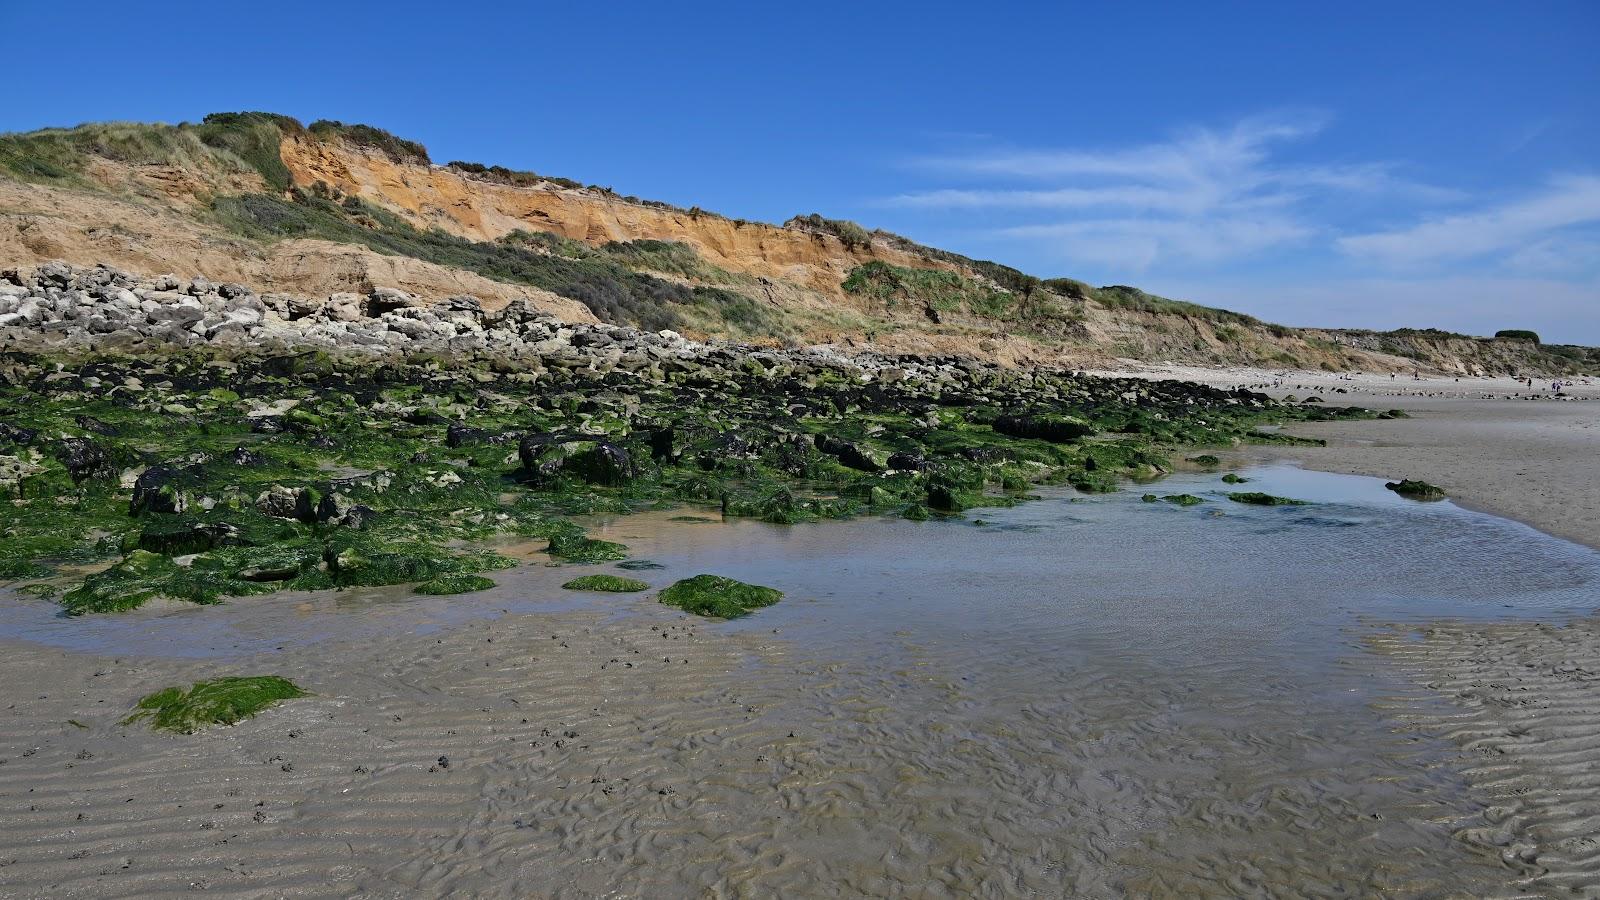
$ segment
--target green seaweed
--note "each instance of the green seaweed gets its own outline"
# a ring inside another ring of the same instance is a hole
[[[348,536],[339,541],[329,543],[323,554],[327,574],[333,585],[341,587],[390,585],[412,582],[426,582],[450,576],[470,575],[483,571],[507,568],[516,565],[515,560],[485,551],[457,554],[430,544],[418,542],[386,543],[363,537]]]
[[[1234,492],[1226,495],[1229,500],[1243,504],[1267,506],[1307,505],[1307,501],[1292,499],[1260,492]]]
[[[1424,501],[1434,501],[1446,499],[1447,495],[1444,489],[1424,481],[1405,479],[1398,482],[1389,482],[1384,486],[1389,490],[1409,499]]]
[[[649,589],[650,585],[640,580],[607,574],[593,574],[576,578],[564,583],[562,587],[569,590],[607,592],[637,592]]]
[[[417,585],[414,589],[414,593],[430,595],[452,595],[485,590],[495,587],[495,582],[487,577],[467,574],[469,575],[452,575],[436,578]]]
[[[588,537],[580,527],[568,523],[567,527],[558,529],[550,535],[547,551],[550,555],[573,562],[584,562],[588,563],[620,560],[626,558],[628,551],[623,544]]]
[[[152,693],[139,700],[132,713],[121,721],[125,725],[148,719],[153,728],[180,734],[190,734],[212,725],[231,725],[248,718],[281,701],[304,697],[310,695],[287,679],[277,676],[251,676],[247,677],[223,677],[195,683],[186,689],[175,686]]]
[[[744,583],[731,578],[707,574],[701,574],[675,583],[660,592],[658,601],[697,615],[730,619],[744,616],[756,609],[776,604],[784,594],[777,589]]]

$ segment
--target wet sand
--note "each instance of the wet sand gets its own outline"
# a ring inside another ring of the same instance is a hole
[[[1460,747],[1459,768],[1489,800],[1477,823],[1459,830],[1460,839],[1496,854],[1518,875],[1518,885],[1541,896],[1600,896],[1600,615],[1493,624],[1446,620],[1430,626],[1391,626],[1371,639],[1371,646],[1412,678],[1418,690],[1388,698],[1380,704],[1408,729],[1449,739]],[[1488,383],[1362,379],[1354,383],[1326,377],[1288,375],[1291,385],[1271,391],[1280,396],[1308,384],[1322,385],[1326,401],[1406,410],[1410,419],[1299,424],[1290,433],[1327,440],[1327,448],[1274,448],[1250,456],[1294,459],[1311,468],[1387,478],[1415,478],[1442,485],[1458,503],[1525,522],[1545,532],[1592,547],[1600,547],[1600,402],[1600,387],[1581,384],[1567,389],[1570,400],[1554,400],[1547,386],[1532,392],[1503,380]],[[1327,392],[1343,386],[1349,394]]]
[[[1600,402],[1393,396],[1383,397],[1384,407],[1405,410],[1411,419],[1296,424],[1290,433],[1327,440],[1328,447],[1273,448],[1261,455],[1292,458],[1311,468],[1394,479],[1416,478],[1440,485],[1457,502],[1530,524],[1550,534],[1600,548]]]
[[[1486,797],[1488,804],[1476,824],[1460,829],[1459,839],[1496,854],[1520,876],[1517,883],[1544,896],[1600,896],[1600,622],[1591,617],[1572,621],[1481,623],[1443,623],[1425,628],[1388,628],[1371,637],[1371,646],[1414,679],[1416,690],[1379,701],[1397,721],[1419,733],[1443,736],[1460,746],[1460,769]],[[1451,705],[1440,710],[1433,701],[1444,696]]]
[[[1252,460],[1293,459],[1310,468],[1391,479],[1412,478],[1439,484],[1458,502],[1533,525],[1547,533],[1600,548],[1600,381],[1583,378],[1553,392],[1549,379],[1530,387],[1509,378],[1391,378],[1385,375],[1163,366],[1105,373],[1125,377],[1176,377],[1219,386],[1248,387],[1278,398],[1314,396],[1329,404],[1404,410],[1412,419],[1295,424],[1289,433],[1327,440],[1327,448],[1262,448],[1243,457]]]

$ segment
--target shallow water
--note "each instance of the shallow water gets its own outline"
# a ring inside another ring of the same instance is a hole
[[[1600,596],[1600,553],[1447,502],[1420,504],[1395,496],[1374,479],[1316,473],[1280,465],[1244,470],[1251,483],[1228,487],[1215,475],[1180,475],[1111,495],[1081,498],[1065,490],[1010,509],[974,510],[963,520],[917,523],[888,518],[805,525],[671,521],[683,511],[616,518],[592,529],[663,567],[631,573],[658,586],[704,571],[783,588],[785,601],[746,619],[703,627],[772,636],[788,647],[784,665],[752,664],[738,685],[740,700],[761,706],[763,732],[800,734],[806,802],[777,809],[759,795],[772,775],[758,763],[723,761],[700,786],[695,819],[660,827],[657,837],[715,846],[733,832],[783,848],[783,861],[733,866],[713,853],[627,882],[669,894],[719,884],[738,892],[1161,895],[1493,893],[1510,877],[1495,859],[1451,837],[1482,805],[1452,766],[1448,746],[1395,729],[1373,702],[1404,688],[1359,647],[1368,623],[1459,617],[1555,617],[1590,611]],[[238,655],[341,636],[440,629],[507,611],[598,608],[661,615],[649,596],[569,594],[557,586],[580,571],[614,571],[613,565],[547,567],[534,562],[499,574],[495,591],[450,598],[417,597],[396,589],[247,599],[249,617],[221,608],[178,608],[66,621],[48,604],[20,597],[0,604],[0,636],[99,652],[193,656]],[[1252,507],[1225,500],[1228,490],[1258,490],[1314,502],[1306,507]],[[1199,507],[1140,502],[1143,491],[1206,496]]]

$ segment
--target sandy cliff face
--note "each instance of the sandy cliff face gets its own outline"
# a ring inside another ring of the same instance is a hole
[[[277,147],[282,170],[197,143],[192,134],[164,126],[118,126],[150,146],[141,160],[100,152],[92,140],[79,141],[76,167],[65,178],[21,180],[0,173],[0,266],[35,264],[57,259],[80,265],[106,264],[138,273],[185,273],[305,295],[395,287],[429,301],[472,293],[491,311],[517,298],[571,322],[644,322],[639,310],[672,308],[666,325],[696,337],[728,337],[765,342],[833,343],[892,352],[963,355],[1015,365],[1115,366],[1143,362],[1405,372],[1417,369],[1461,374],[1587,371],[1600,361],[1600,352],[1419,332],[1370,333],[1289,329],[1121,289],[1097,290],[1056,281],[1046,289],[1017,272],[835,222],[781,227],[664,206],[522,173],[477,173],[424,163],[426,153],[300,127],[274,128],[265,145]],[[371,229],[370,233],[309,224],[297,218],[322,202],[324,214],[341,195],[353,196],[420,229],[437,229],[481,245],[466,249],[394,234],[362,213],[338,224]],[[605,243],[666,240],[691,247],[699,257],[688,267],[653,248],[594,249]],[[591,248],[551,247],[539,241],[483,247],[517,230],[552,233]],[[254,199],[265,217],[242,226],[236,203]],[[878,274],[866,269],[847,292],[842,285],[857,268],[875,261],[899,268]],[[517,253],[568,260],[573,269],[542,268]],[[959,278],[908,271],[920,269],[956,273]],[[307,191],[277,191],[285,182]]]
[[[386,255],[358,246],[319,240],[288,240],[264,246],[207,226],[181,210],[194,205],[201,182],[172,178],[167,171],[115,172],[108,168],[103,174],[118,184],[135,184],[157,190],[178,207],[0,179],[0,259],[7,265],[32,265],[58,259],[82,266],[102,263],[135,272],[200,274],[215,281],[237,281],[300,294],[326,294],[345,291],[365,292],[377,287],[395,287],[429,300],[470,293],[494,309],[516,298],[526,298],[538,309],[574,322],[597,322],[592,312],[579,302],[528,286],[502,283],[473,273],[402,256]],[[185,184],[169,193],[159,186]]]
[[[923,258],[883,244],[851,248],[833,236],[638,204],[595,191],[566,188],[552,183],[533,187],[517,187],[476,179],[451,169],[395,162],[382,154],[292,134],[284,139],[280,152],[296,184],[306,188],[319,181],[402,214],[419,227],[436,227],[473,240],[495,240],[517,229],[551,232],[593,244],[644,239],[674,240],[691,245],[706,260],[729,271],[790,283],[843,300],[841,283],[853,267],[875,259],[901,266],[954,269],[950,264]]]

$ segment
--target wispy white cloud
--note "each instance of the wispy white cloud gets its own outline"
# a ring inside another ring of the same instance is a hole
[[[1040,150],[991,149],[916,160],[914,167],[939,178],[1010,182],[1001,186],[937,187],[880,199],[882,206],[930,211],[984,211],[1004,217],[1008,212],[1026,220],[994,230],[990,237],[1055,242],[1064,261],[1141,268],[1164,262],[1217,262],[1249,256],[1282,244],[1302,241],[1320,228],[1298,210],[1321,195],[1357,193],[1436,200],[1454,197],[1452,192],[1406,181],[1387,164],[1317,165],[1279,163],[1274,158],[1280,144],[1309,138],[1326,125],[1323,115],[1303,113],[1248,118],[1224,129],[1190,128],[1167,141],[1124,148]],[[1056,221],[1026,221],[1053,212]]]
[[[1252,117],[1227,126],[1181,130],[1168,140],[1123,147],[1035,149],[1001,148],[988,141],[961,143],[959,151],[913,160],[911,168],[925,177],[926,187],[877,200],[878,206],[915,212],[920,219],[944,222],[966,241],[986,243],[998,258],[1028,257],[1059,272],[1117,280],[1294,324],[1392,327],[1429,325],[1482,333],[1506,327],[1534,327],[1559,340],[1600,340],[1600,174],[1566,174],[1486,198],[1411,179],[1406,166],[1388,161],[1317,158],[1315,138],[1329,123],[1315,113]]]
[[[1143,271],[1159,261],[1176,259],[1201,263],[1212,263],[1254,254],[1271,247],[1302,241],[1312,235],[1312,228],[1284,216],[1242,216],[1238,217],[1212,217],[1202,220],[1134,218],[1112,219],[1097,218],[1065,223],[1015,226],[999,230],[1000,238],[1053,240],[1071,248],[1075,255],[1128,270]]]
[[[1543,187],[1526,198],[1470,212],[1431,217],[1404,228],[1346,236],[1337,240],[1337,246],[1347,254],[1393,266],[1413,266],[1499,255],[1507,262],[1540,265],[1560,257],[1563,264],[1572,261],[1573,243],[1554,237],[1567,228],[1600,223],[1600,176],[1570,175],[1553,178]],[[1579,253],[1594,246],[1593,241],[1578,242]]]

